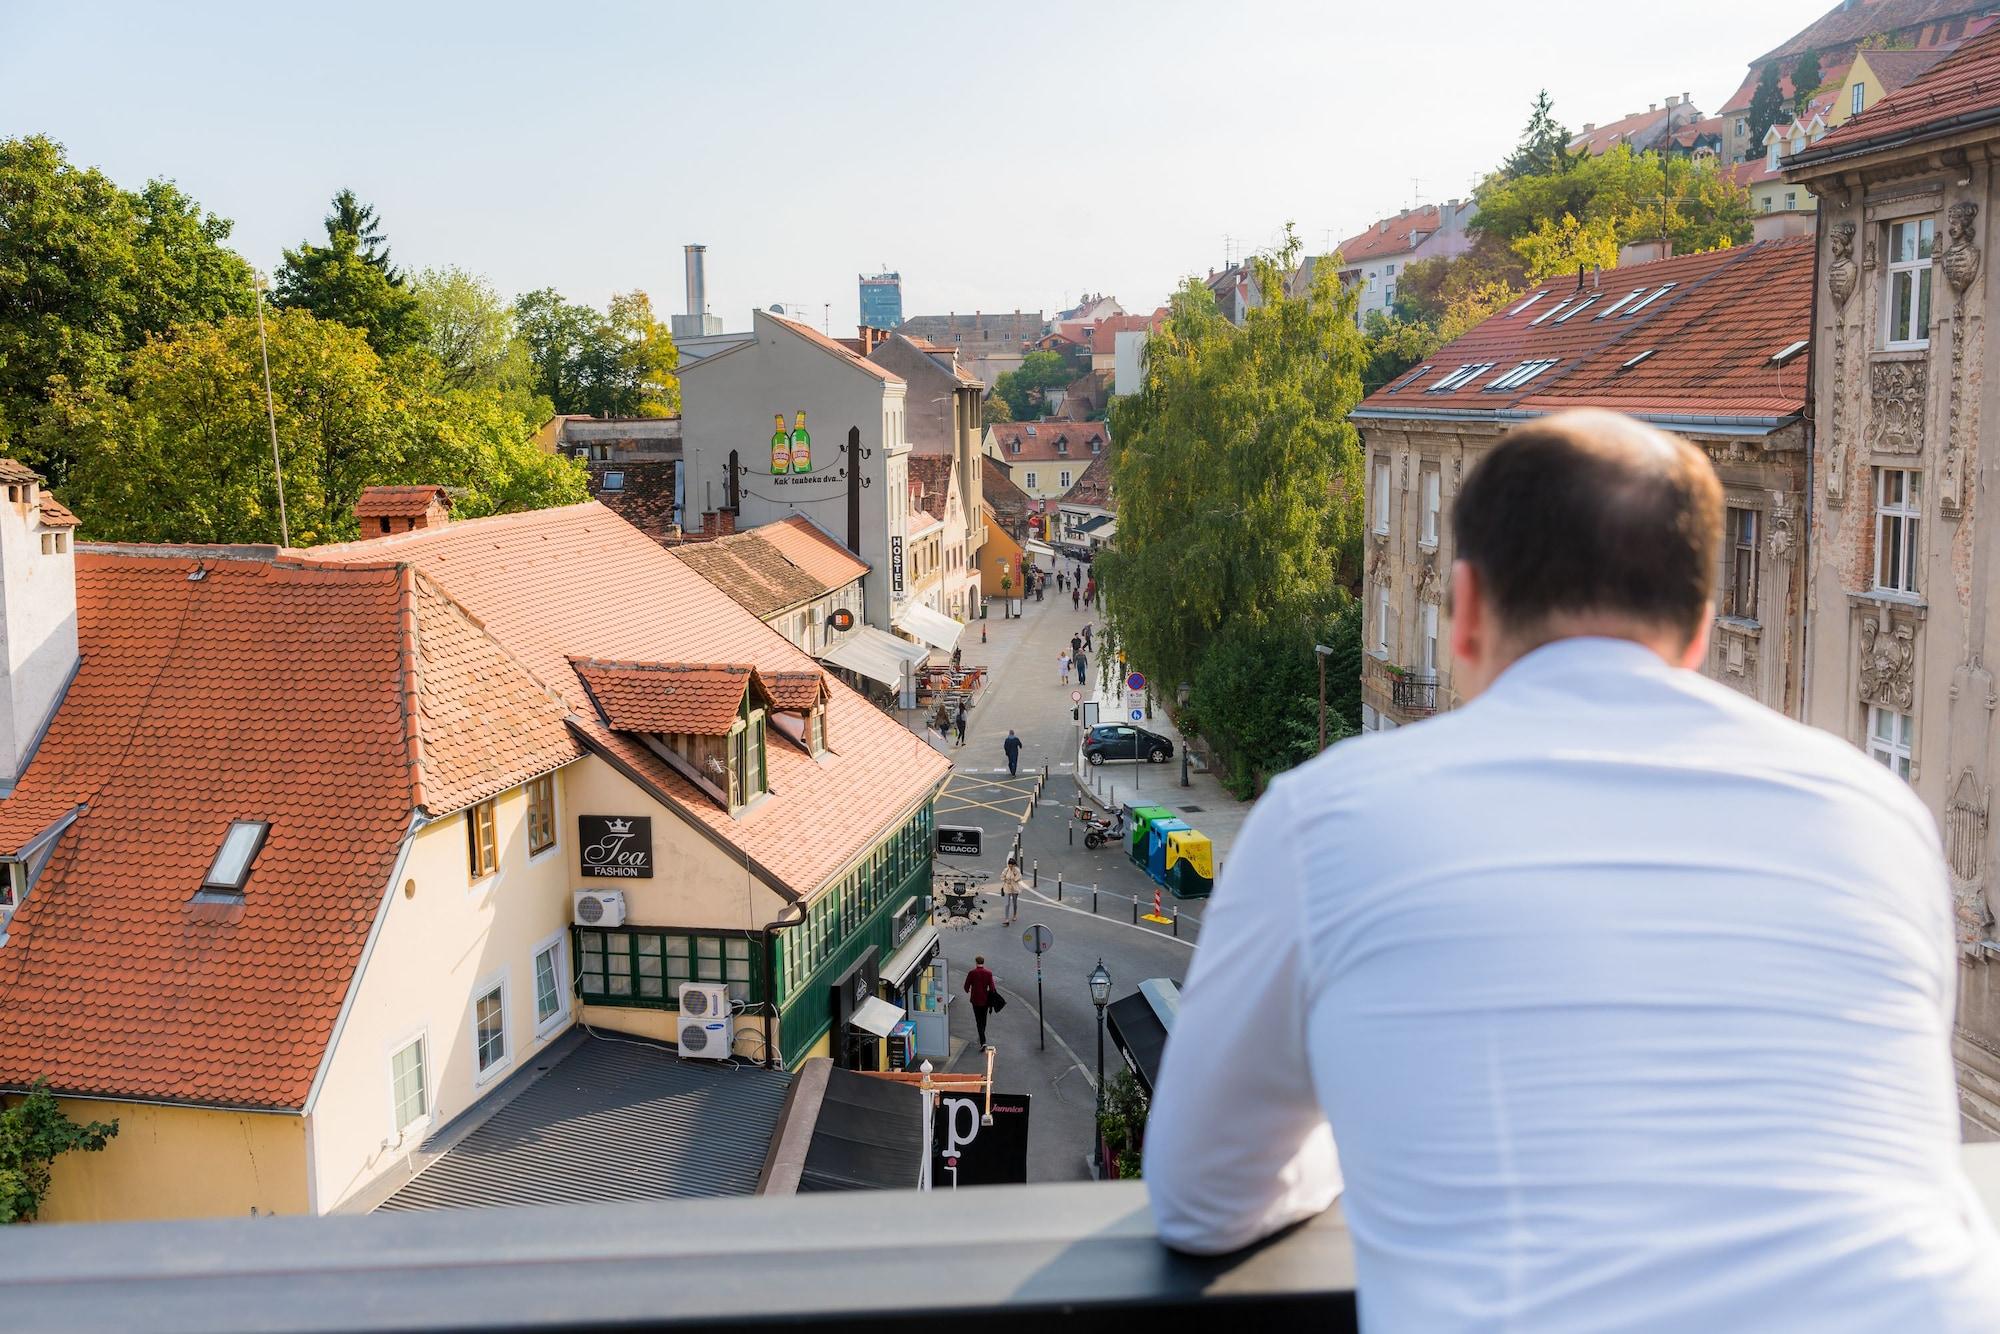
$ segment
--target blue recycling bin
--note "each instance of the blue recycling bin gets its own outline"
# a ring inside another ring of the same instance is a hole
[[[1177,831],[1186,831],[1191,827],[1184,821],[1177,818],[1151,820],[1147,834],[1147,868],[1151,878],[1164,886],[1168,835]]]

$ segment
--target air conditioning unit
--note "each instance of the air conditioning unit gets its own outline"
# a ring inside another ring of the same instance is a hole
[[[678,987],[679,1013],[677,1027],[679,1054],[683,1059],[728,1060],[732,1054],[732,1005],[727,984],[687,982]]]
[[[578,890],[573,892],[573,921],[577,926],[612,928],[620,927],[626,922],[626,905],[623,890]]]

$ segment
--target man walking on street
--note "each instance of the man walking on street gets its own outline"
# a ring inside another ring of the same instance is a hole
[[[1150,1111],[1143,1166],[1162,1239],[1181,1250],[1228,1252],[1341,1202],[1353,1247],[1360,1326],[1380,1330],[1739,1330],[1992,1331],[2000,1304],[2000,1238],[1963,1170],[1952,1044],[1957,981],[1952,886],[1934,819],[1906,782],[1837,736],[1799,725],[1698,673],[1708,649],[1727,497],[1704,452],[1655,428],[1605,412],[1565,412],[1518,425],[1468,472],[1452,507],[1451,680],[1467,704],[1414,727],[1348,740],[1274,781],[1242,830],[1207,911]]]
[[[1081,603],[1081,595],[1079,589],[1072,587],[1071,590],[1072,595],[1073,609],[1080,609]]]
[[[1022,742],[1012,729],[1009,729],[1007,736],[1003,742],[1003,746],[1007,759],[1010,776],[1017,776],[1019,755],[1022,747]]]
[[[1086,683],[1087,656],[1079,651],[1074,658],[1078,684],[1082,685]]]
[[[959,747],[963,747],[965,743],[968,717],[968,710],[966,705],[962,700],[956,712],[955,721],[956,742]]]
[[[988,1013],[995,988],[995,977],[986,966],[984,955],[975,955],[975,965],[967,974],[962,985],[969,996],[974,1014],[978,1044],[983,1051],[987,1046],[986,1027]]]

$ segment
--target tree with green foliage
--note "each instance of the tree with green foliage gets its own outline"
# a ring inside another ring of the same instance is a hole
[[[1749,147],[1752,155],[1762,156],[1765,136],[1786,114],[1786,105],[1782,87],[1781,71],[1775,61],[1764,65],[1746,112],[1749,128]]]
[[[1517,147],[1502,166],[1501,172],[1508,177],[1563,173],[1586,155],[1581,151],[1572,153],[1568,146],[1571,138],[1568,130],[1553,118],[1551,96],[1544,88],[1538,95]]]
[[[1338,589],[1328,589],[1319,604],[1301,616],[1272,619],[1228,633],[1202,653],[1188,698],[1177,719],[1183,728],[1196,730],[1214,745],[1222,761],[1220,779],[1239,799],[1254,796],[1264,778],[1310,759],[1318,750],[1318,665],[1314,646],[1323,643],[1335,649],[1326,664],[1328,744],[1360,731],[1361,624],[1359,600]]]
[[[1804,110],[1825,81],[1821,62],[1817,51],[1808,50],[1801,57],[1792,74],[1793,95],[1791,108],[1795,114]]]
[[[37,1079],[14,1105],[0,1109],[0,1225],[35,1220],[51,1186],[53,1160],[69,1152],[101,1152],[120,1129],[118,1121],[77,1124],[68,1117],[44,1080]]]
[[[983,405],[982,425],[989,426],[1011,422],[1015,420],[1008,400],[994,392],[986,398]]]
[[[1036,419],[1046,415],[1045,403],[1050,392],[1073,382],[1077,374],[1073,363],[1058,351],[1043,349],[1027,353],[1020,367],[996,377],[992,397],[1006,402],[1010,415],[1008,420],[1021,421]]]
[[[386,357],[422,343],[424,332],[419,302],[391,264],[373,208],[359,204],[350,190],[342,190],[334,197],[332,210],[323,221],[328,243],[322,247],[303,242],[296,250],[286,250],[275,280],[275,301],[280,307],[307,311],[320,320],[337,322],[364,331],[376,353]]]
[[[1619,145],[1564,172],[1506,179],[1496,175],[1480,187],[1475,227],[1506,242],[1539,275],[1562,271],[1562,263],[1615,261],[1619,245],[1666,236],[1678,253],[1695,253],[1748,242],[1753,229],[1749,194],[1725,175],[1714,161],[1635,151],[1628,145]]]
[[[516,325],[531,364],[533,388],[553,403],[555,412],[613,417],[672,416],[679,411],[678,351],[666,326],[653,318],[649,300],[643,291],[614,295],[607,312],[565,300],[555,289],[543,289],[518,297],[514,309]]]
[[[1289,296],[1282,275],[1294,270],[1298,241],[1289,234],[1282,251],[1252,260],[1266,302],[1248,313],[1240,329],[1224,319],[1206,285],[1190,279],[1170,300],[1166,322],[1149,340],[1144,384],[1113,407],[1110,465],[1120,500],[1119,537],[1097,563],[1118,646],[1168,693],[1199,680],[1205,658],[1235,641],[1272,645],[1334,613],[1359,576],[1361,461],[1359,438],[1346,416],[1360,398],[1365,349],[1354,316],[1359,294],[1340,285],[1333,265],[1318,265],[1306,290]],[[1239,748],[1258,773],[1274,772],[1293,753],[1249,754],[1260,733],[1231,716],[1203,734],[1220,747]]]
[[[456,389],[527,390],[532,376],[526,346],[516,337],[513,309],[485,279],[455,267],[425,270],[414,277],[409,287],[417,303],[423,329],[422,348],[436,360],[444,383]]]
[[[72,455],[67,442],[51,435],[35,450],[27,442],[54,394],[116,389],[126,355],[178,325],[205,322],[251,310],[250,266],[225,246],[232,224],[204,211],[170,182],[153,180],[137,193],[123,190],[99,171],[70,164],[61,145],[41,135],[0,140],[0,438],[58,487],[66,481]]]
[[[435,360],[418,350],[383,360],[360,330],[298,310],[279,310],[267,320],[271,380],[291,538],[300,547],[358,536],[351,508],[365,486],[436,483],[453,489],[457,513],[466,516],[579,501],[587,495],[582,465],[534,447],[531,434],[547,414],[545,402],[450,386]],[[190,326],[149,345],[131,358],[127,393],[79,392],[58,397],[42,426],[74,442],[78,457],[65,496],[89,538],[120,541],[269,542],[280,539],[256,320],[236,315],[218,324]]]

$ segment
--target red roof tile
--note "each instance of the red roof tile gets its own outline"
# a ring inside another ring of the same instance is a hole
[[[0,483],[21,483],[40,482],[40,477],[33,469],[13,458],[0,457]]]
[[[1848,152],[1935,126],[1943,133],[1943,121],[2000,110],[2000,28],[1993,28],[1965,43],[1910,83],[1840,125],[1799,157],[1803,162]]]
[[[1091,459],[1093,455],[1092,442],[1097,444],[1096,454],[1108,449],[1110,437],[1108,425],[1101,422],[1075,422],[1056,418],[1035,421],[997,424],[990,428],[1004,464]]]
[[[1644,415],[1703,417],[1785,417],[1804,410],[1807,358],[1795,355],[1779,366],[1771,358],[1791,343],[1809,338],[1813,244],[1808,237],[1658,261],[1605,272],[1583,298],[1592,302],[1566,322],[1554,313],[1561,302],[1578,300],[1574,278],[1549,284],[1439,350],[1419,369],[1370,396],[1356,413],[1494,412],[1553,411],[1563,407],[1598,406]],[[1511,389],[1489,387],[1510,370],[1547,358],[1556,364]],[[1644,295],[1629,302],[1637,313],[1605,313],[1633,291],[1656,292],[1669,283],[1674,287],[1640,308]],[[1449,391],[1433,392],[1461,366],[1492,364]]]
[[[1005,466],[990,456],[982,454],[981,498],[984,506],[991,511],[995,520],[1003,530],[1018,538],[1025,532],[1032,500],[1011,478]]]
[[[1140,331],[1156,332],[1164,323],[1169,313],[1164,305],[1149,315],[1128,314],[1107,317],[1096,325],[1091,334],[1090,345],[1093,356],[1111,355],[1115,350],[1115,340],[1118,333]]]
[[[857,351],[803,323],[772,314],[771,319],[841,360],[887,383],[903,383],[902,378],[881,366],[859,355]]]
[[[907,459],[908,474],[912,485],[912,499],[924,512],[941,521],[946,515],[951,477],[955,459],[950,454],[919,454],[912,452]]]
[[[767,698],[752,666],[740,664],[721,665],[570,660],[606,725],[622,732],[722,736],[732,731],[746,692],[754,687]]]
[[[834,591],[867,574],[869,566],[804,516],[795,515],[751,530],[776,547],[785,558],[818,582],[825,591]]]
[[[1361,233],[1342,242],[1337,250],[1344,265],[1402,254],[1414,249],[1426,235],[1436,232],[1442,224],[1439,206],[1429,205],[1404,211],[1390,218],[1380,220]]]
[[[1060,499],[1059,504],[1082,505],[1116,511],[1115,499],[1112,492],[1109,453],[1098,456]]]
[[[1773,60],[1789,64],[1809,51],[1849,53],[1862,41],[1877,35],[1896,35],[1915,29],[1931,38],[1919,44],[1933,47],[1962,35],[1964,24],[1992,9],[1992,4],[1962,0],[1844,0],[1782,44],[1752,61],[1754,70]]]
[[[1657,107],[1650,110],[1625,116],[1611,122],[1599,125],[1572,138],[1568,147],[1573,151],[1585,151],[1594,156],[1602,155],[1618,144],[1641,138],[1650,139],[1672,112],[1669,108]]]
[[[814,599],[832,590],[785,557],[781,549],[758,530],[746,530],[696,545],[668,547],[671,553],[731,596],[739,604],[761,620]]]
[[[46,491],[42,491],[38,498],[38,511],[40,522],[44,527],[55,528],[76,528],[80,522],[73,513]]]
[[[774,706],[782,711],[803,712],[819,706],[828,696],[825,674],[819,671],[775,672],[766,676],[760,673]]]
[[[357,518],[399,517],[423,517],[434,502],[449,509],[452,502],[443,487],[420,485],[384,485],[366,487],[357,499],[353,510]]]

